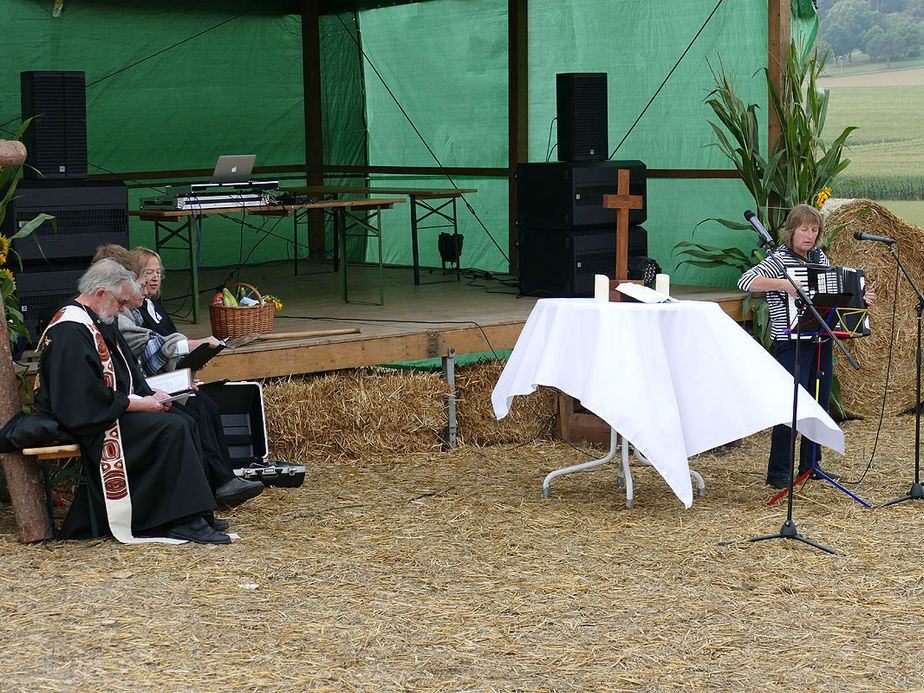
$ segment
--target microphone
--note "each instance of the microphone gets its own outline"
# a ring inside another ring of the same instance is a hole
[[[764,226],[761,223],[754,212],[750,210],[746,210],[744,213],[744,217],[751,225],[757,233],[761,240],[761,244],[772,248],[775,244],[771,236]]]
[[[894,239],[865,233],[858,231],[854,233],[855,239],[860,240],[864,240],[880,242],[885,243],[890,245],[898,242]]]

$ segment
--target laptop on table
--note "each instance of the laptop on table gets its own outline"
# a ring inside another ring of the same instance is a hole
[[[211,179],[211,184],[226,184],[247,183],[250,179],[254,164],[256,155],[227,155],[219,156]]]

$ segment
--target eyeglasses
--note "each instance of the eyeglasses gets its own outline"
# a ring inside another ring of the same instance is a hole
[[[108,293],[115,299],[118,304],[120,308],[127,306],[130,301],[130,299],[123,300],[118,298],[114,292],[107,290]]]

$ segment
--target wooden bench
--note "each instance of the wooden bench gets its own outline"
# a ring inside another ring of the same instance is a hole
[[[64,478],[86,483],[86,477],[81,466],[76,469],[66,464],[67,460],[77,458],[79,463],[81,452],[78,444],[59,444],[40,447],[24,448],[22,454],[28,457],[34,457],[36,461],[41,463],[48,514],[51,525],[53,536],[57,535],[54,517],[54,511],[53,490],[55,483]],[[92,538],[100,537],[98,525],[90,494],[88,489],[88,503]]]

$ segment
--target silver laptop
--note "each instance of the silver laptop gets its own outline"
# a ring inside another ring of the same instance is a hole
[[[244,183],[249,181],[255,160],[255,155],[225,155],[218,157],[211,181],[213,183]]]

